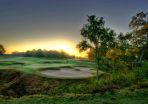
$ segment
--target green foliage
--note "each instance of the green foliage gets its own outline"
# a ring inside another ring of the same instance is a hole
[[[142,67],[138,68],[140,67],[136,68],[135,67],[134,73],[136,74],[136,78],[137,80],[148,79],[148,63],[146,62],[144,62]]]
[[[102,63],[100,65],[100,69],[106,72],[110,73],[118,71],[123,71],[123,72],[127,70],[127,63],[126,63],[123,61],[118,61],[120,60],[114,61],[104,58],[101,58],[103,59],[99,62]]]
[[[114,44],[114,38],[115,34],[113,30],[111,30],[108,28],[107,28],[104,26],[105,24],[104,18],[102,17],[99,18],[94,15],[88,16],[88,20],[87,18],[88,23],[84,25],[82,29],[81,30],[81,35],[83,38],[83,40],[76,46],[81,50],[79,51],[84,51],[88,49],[92,49],[96,50],[94,52],[98,51],[97,52],[97,54],[101,55],[102,53],[103,55],[103,51],[105,51],[107,47],[109,48],[110,46]],[[99,50],[99,48],[102,49],[100,48],[104,48],[103,50]]]
[[[118,73],[120,72],[116,73],[118,72],[107,75],[109,74],[107,74],[104,76],[100,77],[100,78],[99,80],[94,82],[92,89],[92,92],[96,92],[96,93],[109,91],[113,91],[117,89],[121,89],[121,88],[129,86],[136,82],[135,75],[135,74],[131,72],[129,73]]]
[[[132,30],[131,37],[131,41],[132,45],[138,48],[139,48],[140,52],[139,55],[139,59],[140,61],[144,59],[148,60],[147,59],[148,45],[148,26],[147,13],[141,12],[138,13],[134,16],[133,16],[131,21],[130,22],[129,26]]]
[[[119,73],[120,72],[112,74],[112,78],[111,76],[112,80],[111,78],[113,84],[114,83],[116,85],[118,85],[122,87],[128,86],[132,84],[136,81],[135,78],[136,78],[135,73],[131,72],[123,73],[121,72]]]
[[[131,86],[136,85],[137,87],[135,88],[147,88],[148,84],[147,81],[148,83],[148,78],[147,74],[148,70],[147,66],[148,64],[146,63],[144,63],[144,65],[142,67],[138,69],[136,68],[132,70],[128,70],[122,71],[124,70],[113,71],[113,72],[108,74],[106,73],[102,74],[99,79],[98,81],[93,81],[92,86],[91,85],[92,90],[90,91],[94,92],[98,92],[113,91],[116,89],[118,89]]]
[[[101,17],[99,18],[94,15],[90,15],[92,16],[88,16],[87,21],[88,23],[85,24],[81,30],[81,34],[80,34],[82,37],[82,41],[76,46],[78,47],[80,51],[84,51],[89,50],[87,49],[93,50],[94,54],[93,56],[94,56],[95,61],[97,65],[97,80],[98,78],[98,73],[101,57],[104,56],[108,48],[112,47],[114,44],[115,35],[116,35],[113,30],[110,29],[105,27],[105,22],[103,17]]]

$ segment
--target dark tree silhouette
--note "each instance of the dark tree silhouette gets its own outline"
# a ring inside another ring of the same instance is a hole
[[[29,57],[41,57],[56,58],[72,58],[74,57],[70,55],[63,51],[60,52],[55,50],[44,50],[40,49],[36,50],[34,49],[32,50],[28,50],[25,52],[14,52],[10,55],[14,56],[18,56]]]
[[[5,52],[4,46],[0,44],[0,55],[3,55]]]

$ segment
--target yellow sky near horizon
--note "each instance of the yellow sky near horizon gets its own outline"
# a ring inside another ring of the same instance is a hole
[[[85,57],[87,56],[86,52],[84,52],[80,53],[78,49],[76,48],[76,44],[66,40],[55,40],[48,42],[44,41],[36,42],[20,43],[13,46],[8,47],[6,50],[7,50],[6,53],[9,54],[16,51],[21,52],[25,52],[26,50],[39,49],[53,50],[62,51],[60,50],[64,51],[69,54],[72,55],[79,57]]]

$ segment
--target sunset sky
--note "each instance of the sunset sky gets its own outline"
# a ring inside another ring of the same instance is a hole
[[[99,17],[104,17],[106,22],[106,26],[107,26],[113,29],[117,32],[129,32],[128,24],[132,16],[141,11],[148,12],[148,0],[0,0],[0,44],[4,45],[8,53],[15,51],[22,51],[42,48],[40,49],[55,50],[60,50],[62,49],[72,54],[79,55],[77,49],[75,48],[77,43],[81,40],[80,34],[80,30],[82,26],[86,23],[86,15],[96,14]]]

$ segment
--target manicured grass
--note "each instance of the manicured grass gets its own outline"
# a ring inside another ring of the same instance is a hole
[[[72,59],[53,59],[43,58],[27,57],[20,57],[4,56],[0,56],[0,69],[16,69],[26,73],[33,74],[35,74],[38,70],[43,69],[47,69],[47,68],[51,69],[52,68],[69,67],[74,67],[79,66],[90,67],[91,69],[95,67],[95,64],[91,62],[85,61],[79,61]]]
[[[53,97],[44,95],[38,95],[26,96],[19,98],[9,99],[3,100],[5,99],[0,99],[0,104],[147,104],[148,102],[148,90],[146,89],[142,89],[144,90],[138,90],[134,92],[132,92],[128,90],[123,90],[113,93],[108,92],[104,94],[90,95],[72,95],[61,97],[62,96],[57,97]]]

